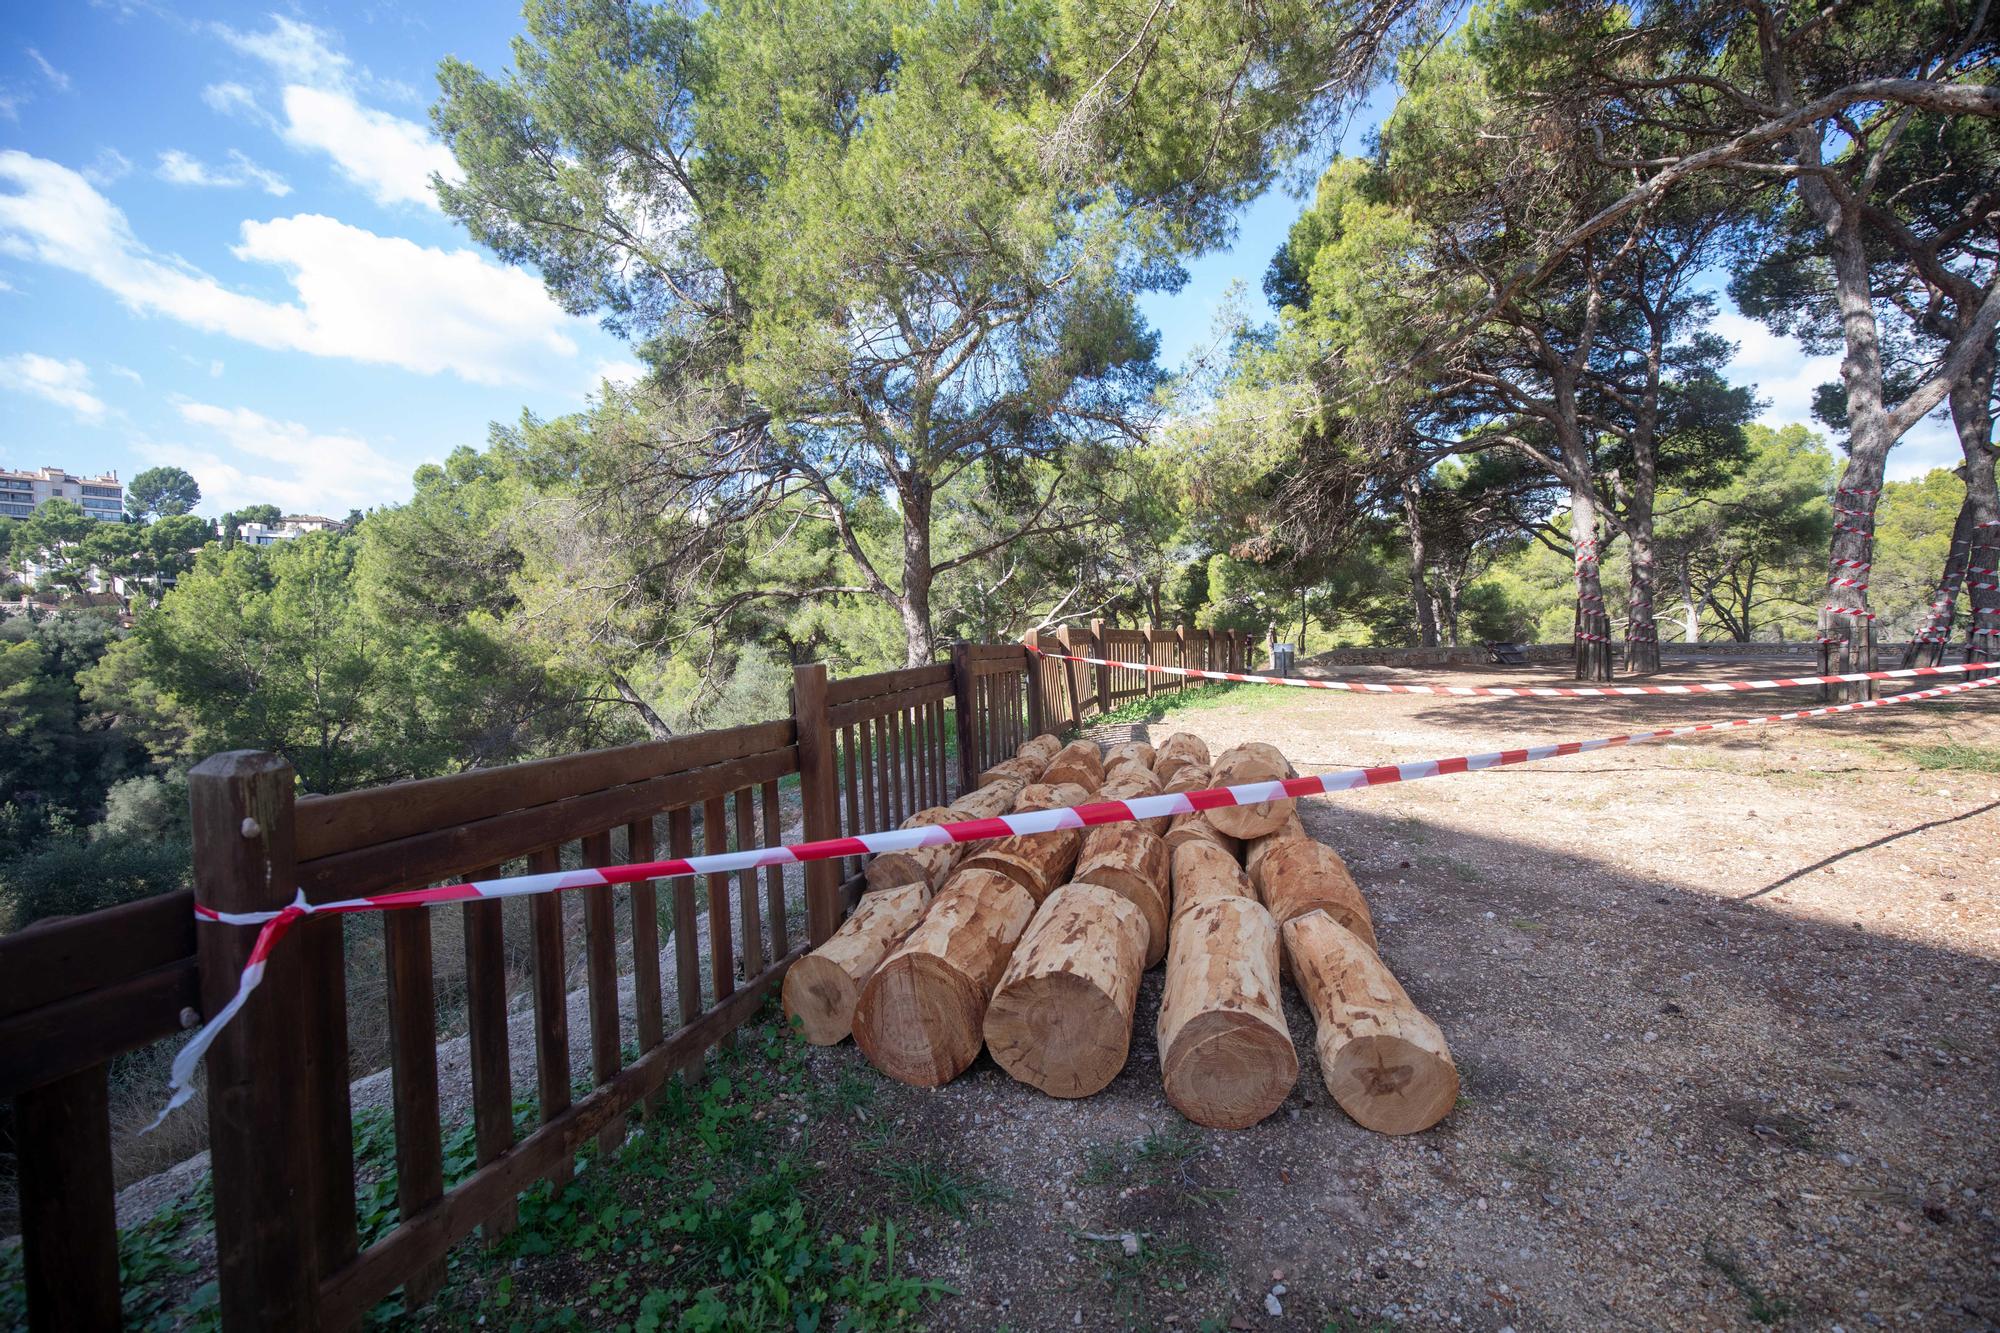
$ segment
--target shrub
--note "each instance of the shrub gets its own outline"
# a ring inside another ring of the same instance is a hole
[[[177,838],[153,842],[108,838],[91,841],[59,837],[0,864],[0,901],[8,913],[7,929],[18,929],[45,917],[80,914],[187,887],[191,882],[189,844]]]

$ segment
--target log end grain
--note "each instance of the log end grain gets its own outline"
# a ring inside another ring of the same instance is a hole
[[[780,992],[787,1021],[796,1023],[808,1041],[817,1045],[835,1045],[851,1034],[853,1017],[863,987],[875,970],[921,920],[931,899],[927,884],[916,882],[864,894],[851,915],[825,943],[794,963],[787,972]]]
[[[1295,1087],[1299,1070],[1296,1052],[1288,1036],[1273,1029],[1265,1019],[1241,1011],[1219,1010],[1194,1016],[1180,1029],[1171,1057],[1163,1059],[1163,1084],[1168,1101],[1189,1120],[1215,1129],[1242,1129],[1260,1122],[1279,1108]]]
[[[862,988],[841,965],[814,952],[796,960],[786,972],[781,991],[783,1012],[810,1044],[825,1046],[838,1044],[851,1034],[853,1015]]]
[[[1353,1038],[1339,1045],[1330,1064],[1322,1054],[1322,1074],[1329,1092],[1348,1115],[1364,1127],[1377,1132],[1398,1135],[1420,1132],[1438,1124],[1455,1106],[1459,1092],[1459,1076],[1439,1033],[1434,1039],[1415,1039],[1406,1035],[1381,1033]]]
[[[865,1056],[878,1071],[901,1082],[920,1087],[941,1087],[966,1069],[979,1054],[987,996],[975,981],[936,955],[904,954],[879,971],[870,981],[855,1012],[854,1035]]]
[[[1071,884],[1051,896],[1025,934],[985,1014],[984,1033],[989,1051],[1009,1075],[1056,1097],[1088,1097],[1107,1085],[1126,1064],[1140,975],[1146,925],[1137,907],[1114,893],[1094,885]]]

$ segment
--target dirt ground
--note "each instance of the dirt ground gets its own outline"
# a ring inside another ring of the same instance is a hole
[[[871,1105],[813,1144],[858,1218],[880,1208],[883,1182],[862,1164],[893,1157],[936,1163],[973,1183],[966,1222],[936,1212],[911,1240],[914,1269],[958,1287],[927,1319],[936,1329],[1207,1328],[1988,1328],[2000,1321],[2000,1086],[1994,1048],[2000,1008],[2000,773],[1919,768],[1913,746],[2000,746],[2000,688],[1950,701],[1619,750],[1301,802],[1308,829],[1341,850],[1371,903],[1385,959],[1450,1040],[1464,1081],[1461,1106],[1433,1131],[1395,1139],[1360,1130],[1323,1093],[1304,1005],[1288,999],[1303,1075],[1289,1104],[1250,1131],[1191,1128],[1164,1103],[1153,1036],[1161,973],[1146,978],[1129,1065],[1106,1092],[1081,1102],[1054,1101],[1009,1080],[988,1060],[936,1093],[882,1083]],[[1302,772],[1466,753],[1798,706],[1809,693],[1601,701],[1509,701],[1260,690],[1151,726],[1196,731],[1215,749],[1248,738],[1278,743]],[[1557,669],[1422,671],[1460,683],[1561,683]],[[875,1079],[851,1044],[814,1053],[816,1076]],[[1672,662],[1671,679],[1726,679],[1760,669],[1747,661]]]

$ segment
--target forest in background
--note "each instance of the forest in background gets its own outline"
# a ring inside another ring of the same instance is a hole
[[[185,876],[185,768],[216,749],[267,748],[293,761],[305,791],[323,792],[779,715],[794,662],[825,660],[840,674],[934,660],[950,639],[996,640],[1090,618],[1263,630],[1317,649],[1502,639],[1565,641],[1615,613],[1626,671],[1647,672],[1692,616],[1702,639],[1951,638],[1988,655],[2000,603],[1977,534],[1992,521],[1996,174],[1993,22],[1946,2],[1819,9],[1758,3],[1611,5],[1502,0],[1464,12],[1402,0],[1268,7],[877,3],[677,6],[534,0],[506,71],[443,63],[434,124],[465,172],[438,197],[474,238],[630,340],[647,373],[568,418],[517,421],[417,472],[411,501],[268,548],[234,544],[170,500],[127,525],[98,524],[60,505],[0,526],[6,556],[74,595],[94,566],[138,580],[134,624],[82,607],[0,622],[0,894],[15,925],[171,887]],[[1279,317],[1218,328],[1214,356],[1170,377],[1136,304],[1227,238],[1244,203],[1283,182],[1313,188],[1261,281]],[[1756,393],[1722,379],[1731,348],[1710,331],[1722,287],[1746,313],[1843,361],[1809,425],[1758,427]],[[1906,483],[1882,481],[1895,442],[1934,412],[1952,420],[1965,465]],[[1400,100],[1362,158],[1328,156],[1358,98],[1393,76]]]

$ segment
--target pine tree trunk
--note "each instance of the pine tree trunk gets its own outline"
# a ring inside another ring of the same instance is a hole
[[[1609,623],[1601,588],[1596,496],[1586,489],[1571,489],[1571,537],[1575,560],[1576,612],[1575,679],[1605,681],[1611,680]]]
[[[1633,485],[1628,507],[1627,556],[1630,588],[1627,597],[1626,649],[1626,674],[1631,675],[1655,674],[1661,669],[1658,631],[1654,605],[1656,574],[1654,542],[1654,500],[1651,476],[1642,468]]]
[[[903,558],[902,565],[902,591],[895,603],[906,634],[906,667],[930,666],[937,656],[937,644],[932,619],[931,596],[935,573],[931,556],[931,485],[928,479],[910,472],[899,477],[897,489],[902,515]]]
[[[1927,605],[1925,621],[1905,649],[1901,663],[1902,668],[1939,665],[1951,638],[1958,594],[1966,580],[1973,544],[1972,494],[1969,486],[1955,522],[1939,580]]]
[[[1428,648],[1438,646],[1439,639],[1436,613],[1427,583],[1427,564],[1421,519],[1418,502],[1419,493],[1417,479],[1407,475],[1402,482],[1402,503],[1410,544],[1409,564],[1412,596],[1421,646]]]
[[[1996,366],[1991,342],[1965,384],[1952,395],[1952,410],[1965,456],[1966,502],[1968,533],[1965,585],[1970,606],[1966,661],[2000,661],[2000,491],[1996,491],[1996,457],[1992,439],[1991,397]]]

